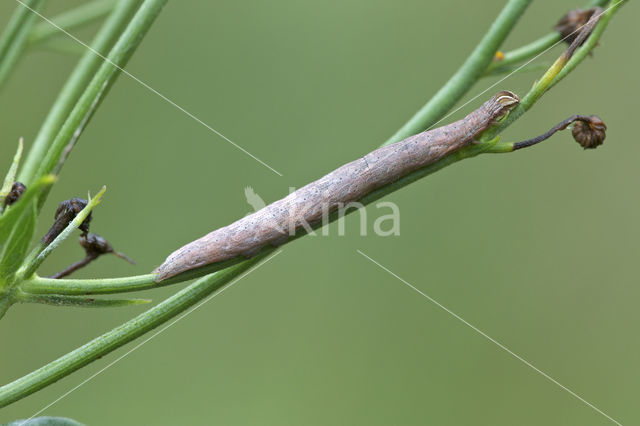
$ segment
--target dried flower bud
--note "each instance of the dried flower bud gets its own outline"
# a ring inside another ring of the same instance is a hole
[[[99,235],[97,234],[92,233],[81,235],[79,241],[81,245],[85,250],[87,257],[96,258],[101,255],[104,254],[112,253],[118,257],[127,261],[132,264],[135,264],[135,262],[122,253],[115,251],[108,241]]]
[[[51,228],[43,238],[43,241],[47,244],[51,243],[67,226],[77,215],[81,211],[88,205],[87,199],[73,198],[72,199],[63,201],[60,203],[54,215],[55,221]],[[91,211],[79,227],[79,228],[83,234],[88,233],[92,216]]]
[[[575,140],[585,149],[593,149],[602,144],[606,136],[606,124],[598,117],[593,115],[575,122],[573,126],[572,133]]]
[[[99,255],[114,252],[112,247],[107,240],[96,234],[92,233],[81,235],[79,241],[80,245],[84,248],[88,255],[93,254]]]
[[[560,33],[564,41],[570,44],[577,38],[580,33],[580,28],[587,23],[596,10],[596,8],[588,9],[587,10],[577,9],[572,10],[563,16],[553,28]]]
[[[23,183],[15,181],[13,184],[10,191],[7,195],[4,200],[4,207],[9,206],[13,204],[17,201],[26,190],[26,186]]]

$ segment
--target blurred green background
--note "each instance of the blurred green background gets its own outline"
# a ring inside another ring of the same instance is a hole
[[[328,237],[307,237],[284,247],[283,253],[50,408],[42,414],[68,416],[90,425],[143,424],[298,425],[599,425],[611,422],[357,253],[358,248],[623,424],[640,424],[637,324],[640,320],[637,268],[640,234],[638,189],[640,148],[635,133],[638,107],[637,2],[628,3],[614,18],[595,53],[504,134],[505,140],[528,139],[573,113],[601,115],[609,129],[604,147],[584,152],[565,131],[539,147],[509,155],[484,156],[456,164],[387,198],[401,206],[400,237],[358,236],[358,215],[347,218],[346,237],[338,237],[335,223]],[[105,257],[76,276],[109,277],[147,273],[177,247],[250,211],[243,192],[249,185],[269,203],[381,144],[444,83],[477,43],[505,1],[235,1],[170,1],[126,69],[282,173],[279,177],[125,75],[121,76],[83,135],[61,175],[39,220],[38,236],[47,231],[58,201],[108,187],[104,201],[94,214],[92,228],[137,261],[135,268],[113,257]],[[14,380],[144,311],[146,307],[92,310],[16,304],[0,323],[0,384]],[[77,58],[40,50],[26,54],[0,95],[0,168],[7,168],[20,135],[28,147]],[[40,392],[0,410],[0,422],[28,417],[132,348],[132,343]],[[582,1],[535,1],[507,41],[506,51],[545,34],[560,16]],[[460,118],[501,88],[524,94],[539,73],[514,74],[449,119]],[[73,238],[45,263],[40,273],[51,274],[84,255]],[[185,284],[139,294],[160,302]],[[76,5],[80,1],[56,1],[45,8],[47,17]],[[16,4],[0,2],[0,24],[5,24]],[[97,25],[72,32],[89,42]],[[498,80],[479,81],[467,100]],[[559,46],[540,60],[550,62],[562,51]],[[369,207],[370,219],[379,216],[379,210]]]

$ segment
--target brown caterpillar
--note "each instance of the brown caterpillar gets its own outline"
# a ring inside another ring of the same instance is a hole
[[[154,271],[158,282],[195,268],[217,264],[223,266],[231,261],[251,257],[268,245],[277,246],[283,244],[298,230],[321,220],[322,216],[348,203],[357,201],[369,193],[419,169],[435,162],[472,142],[476,136],[513,108],[520,101],[513,92],[501,91],[463,119],[442,127],[420,133],[393,144],[382,147],[358,159],[342,166],[332,172],[258,211],[222,228],[216,230],[176,250]]]

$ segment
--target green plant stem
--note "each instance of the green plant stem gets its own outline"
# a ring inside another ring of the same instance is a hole
[[[53,279],[34,276],[20,284],[20,288],[28,293],[46,294],[78,295],[101,294],[110,294],[143,290],[159,287],[165,283],[158,283],[154,282],[156,274],[146,274],[142,275],[121,278],[101,279]]]
[[[11,71],[14,67],[27,44],[29,34],[33,26],[37,20],[37,16],[28,9],[19,3],[17,7],[0,39],[0,87],[2,87]],[[37,10],[41,8],[44,0],[24,0],[24,3],[32,9]]]
[[[530,0],[509,0],[488,31],[471,54],[459,69],[439,91],[406,123],[390,138],[383,145],[394,143],[427,129],[443,117],[456,102],[461,99],[464,95],[483,74],[502,43],[530,3]]]
[[[36,172],[59,131],[82,93],[98,68],[104,60],[92,51],[87,50],[65,83],[38,133],[27,155],[19,174],[18,179],[28,185],[36,179]],[[96,35],[91,45],[93,50],[103,53],[110,49],[129,22],[130,18],[138,8],[142,1],[136,0],[119,0],[114,9]]]
[[[86,52],[86,48],[71,39],[59,38],[54,38],[49,40],[44,41],[36,46],[35,47],[42,50],[46,50],[63,54],[73,56],[80,57]]]
[[[86,3],[52,18],[51,19],[57,26],[67,31],[80,26],[90,23],[103,17],[113,10],[115,4],[115,0],[96,0]],[[59,29],[47,22],[40,22],[34,26],[29,36],[28,41],[30,45],[39,43],[47,39],[63,33]]]
[[[561,40],[562,36],[557,32],[552,32],[526,45],[508,52],[504,53],[504,59],[492,62],[486,69],[485,75],[489,75],[498,68],[510,65],[514,65],[537,56],[553,46]]]
[[[529,59],[534,58],[549,49],[562,40],[562,35],[555,31],[554,31],[530,43],[510,51],[504,53],[504,58],[498,61],[493,61],[488,67],[484,75],[490,75],[494,74],[496,70],[505,66],[514,65]],[[602,7],[609,3],[610,0],[593,0],[586,7],[587,9],[598,6]]]
[[[107,58],[98,69],[95,75],[79,99],[53,141],[36,174],[38,176],[51,173],[57,175],[88,123],[126,64],[135,51],[160,12],[167,0],[145,0],[111,50]],[[39,201],[40,207],[44,204],[48,191],[45,191]]]
[[[249,260],[220,272],[204,277],[142,314],[35,371],[0,388],[0,407],[3,407],[28,395],[60,379],[129,342],[176,316],[247,271],[254,265],[265,257],[269,252],[265,252]]]
[[[518,65],[518,64],[496,67],[484,74],[485,77],[494,76],[505,74],[510,74],[510,75],[522,73],[527,72],[531,72],[544,70],[548,68],[550,64],[548,63],[528,63],[530,64]]]
[[[518,106],[512,110],[506,118],[499,123],[488,130],[483,136],[483,140],[492,140],[532,107],[542,95],[561,80],[579,64],[596,46],[611,18],[624,2],[624,0],[617,0],[602,16],[590,35],[586,40],[582,46],[578,48],[570,58],[564,58],[564,54],[560,56],[541,78],[536,83],[532,88],[521,100]]]
[[[546,90],[548,90],[554,86],[562,80],[582,62],[597,45],[599,40],[607,27],[612,17],[627,0],[613,0],[610,7],[604,12],[600,20],[590,36],[581,47],[577,49],[566,65],[562,68],[549,85]]]
[[[228,268],[211,275],[205,276],[160,304],[119,327],[108,332],[77,349],[33,372],[15,381],[0,388],[0,407],[4,406],[24,397],[73,372],[163,323],[192,306],[212,292],[230,282],[274,250],[269,247],[253,258],[236,264]],[[470,145],[425,168],[417,171],[382,189],[375,191],[362,200],[363,204],[370,203],[427,175],[465,158],[471,157],[490,150],[495,147],[498,140],[497,136],[491,139],[484,137],[482,143]],[[467,82],[459,81],[463,86]]]

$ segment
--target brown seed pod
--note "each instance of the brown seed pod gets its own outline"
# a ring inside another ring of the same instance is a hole
[[[599,117],[592,115],[575,122],[572,129],[572,134],[575,140],[585,149],[593,149],[602,144],[606,136],[606,130],[607,128],[605,124]]]
[[[598,9],[597,8],[587,9],[588,10],[576,9],[572,10],[563,16],[553,28],[560,33],[564,41],[570,44],[577,38],[580,33],[580,28],[587,23],[592,16]]]
[[[7,195],[4,201],[4,207],[9,206],[15,203],[21,196],[26,190],[26,186],[23,183],[15,181],[13,184],[10,191]]]

